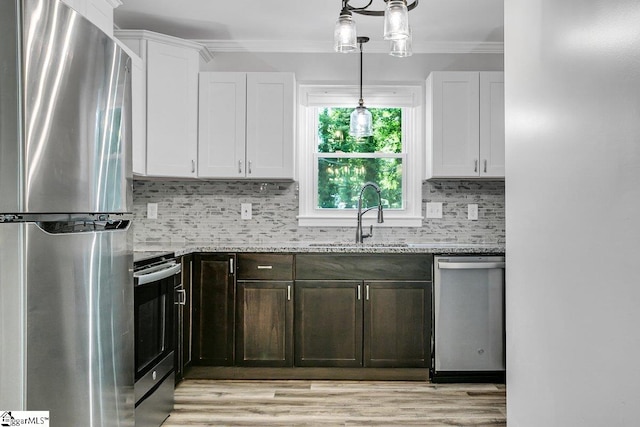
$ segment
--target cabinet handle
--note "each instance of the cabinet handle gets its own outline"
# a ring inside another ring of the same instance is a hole
[[[287,300],[290,301],[291,299],[291,285],[288,285],[287,288]]]
[[[184,290],[179,290],[175,292],[177,292],[178,300],[175,304],[182,305],[186,305],[186,291]]]
[[[238,162],[238,173],[242,173],[242,162],[240,159]]]
[[[487,161],[485,158],[484,163],[484,173],[487,173]]]
[[[257,268],[259,270],[271,270],[273,267],[270,265],[258,265]]]
[[[194,173],[195,173],[196,169],[195,168],[195,160],[193,160],[191,161],[192,165],[192,169],[191,172]]]
[[[249,166],[248,169],[248,173],[251,174],[252,172],[252,161],[249,161],[248,166]]]
[[[366,293],[365,294],[366,296],[365,297],[368,302],[370,298],[369,295],[369,285],[366,285],[365,290]]]
[[[474,172],[478,172],[478,159],[475,159],[474,162]]]
[[[357,299],[360,300],[361,300],[361,285],[357,285]]]
[[[233,275],[234,273],[234,260],[233,258],[229,258],[229,267],[230,275]]]

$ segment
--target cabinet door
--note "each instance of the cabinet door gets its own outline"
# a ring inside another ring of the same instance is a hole
[[[199,97],[199,144],[198,173],[200,177],[211,178],[232,178],[245,177],[246,168],[245,163],[246,117],[246,73],[209,72],[200,74]]]
[[[294,77],[292,73],[247,73],[247,135],[246,142],[247,178],[270,178],[293,179],[294,127]]]
[[[480,72],[480,79],[480,176],[485,177],[499,177],[503,178],[505,175],[505,112],[504,89],[504,72]]]
[[[235,296],[235,279],[233,268],[235,261],[235,254],[208,254],[195,256],[193,322],[193,363],[201,365],[217,365],[226,366],[233,365]]]
[[[198,101],[197,96],[199,57],[194,49],[171,45],[149,40],[147,47],[147,174],[151,176],[178,177],[196,177]]]
[[[479,170],[479,72],[437,72],[430,75],[431,80],[428,84],[431,98],[431,129],[427,129],[431,143],[431,149],[427,153],[433,157],[429,161],[433,170],[427,176],[444,177],[478,177]]]
[[[259,366],[284,367],[293,365],[293,348],[292,341],[293,321],[292,282],[260,281],[239,281],[237,285],[238,294],[236,340],[236,364],[244,366]]]
[[[364,364],[368,367],[429,367],[431,352],[430,338],[431,334],[431,282],[415,281],[417,282],[369,281],[365,283],[364,326]]]
[[[191,364],[192,356],[192,330],[193,294],[192,278],[193,264],[193,255],[182,256],[182,282],[185,293],[185,303],[183,313],[183,332],[182,355],[182,363],[183,367],[182,371]]]
[[[132,68],[131,75],[132,97],[131,95],[132,124],[132,164],[133,174],[142,176],[146,175],[146,155],[147,151],[146,146],[146,74],[144,61],[127,47],[122,47],[130,54]]]
[[[342,281],[302,280],[295,282],[295,365],[309,367],[362,367],[362,281]]]

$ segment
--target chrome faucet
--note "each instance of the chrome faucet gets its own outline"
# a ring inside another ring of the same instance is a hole
[[[356,239],[356,243],[363,243],[363,239],[366,238],[371,237],[373,233],[373,225],[370,226],[369,234],[363,234],[362,225],[362,216],[367,212],[377,207],[371,207],[366,209],[362,212],[362,200],[363,194],[366,188],[370,187],[374,188],[378,195],[378,204],[377,208],[378,210],[377,223],[384,223],[383,214],[383,209],[381,201],[381,192],[380,187],[376,184],[372,182],[366,182],[362,187],[360,193],[358,203],[357,222]]]

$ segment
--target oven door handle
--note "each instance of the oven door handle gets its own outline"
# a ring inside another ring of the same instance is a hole
[[[137,284],[141,285],[161,280],[177,274],[181,272],[181,264],[173,264],[169,267],[161,270],[148,273],[134,273],[134,277],[138,280]]]
[[[506,264],[505,262],[488,262],[484,261],[476,262],[452,262],[438,261],[438,269],[493,269],[500,268],[504,269]]]

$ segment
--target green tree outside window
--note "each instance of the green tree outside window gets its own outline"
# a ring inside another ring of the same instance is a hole
[[[369,108],[372,114],[374,134],[370,137],[356,138],[349,135],[349,120],[352,108],[335,108],[327,107],[319,109],[318,122],[318,145],[317,150],[318,170],[317,207],[323,209],[356,209],[361,187],[365,182],[372,181],[380,186],[384,206],[388,209],[403,209],[403,194],[402,183],[403,171],[402,108]],[[364,197],[363,206],[377,206],[377,197],[374,192],[366,191]]]

